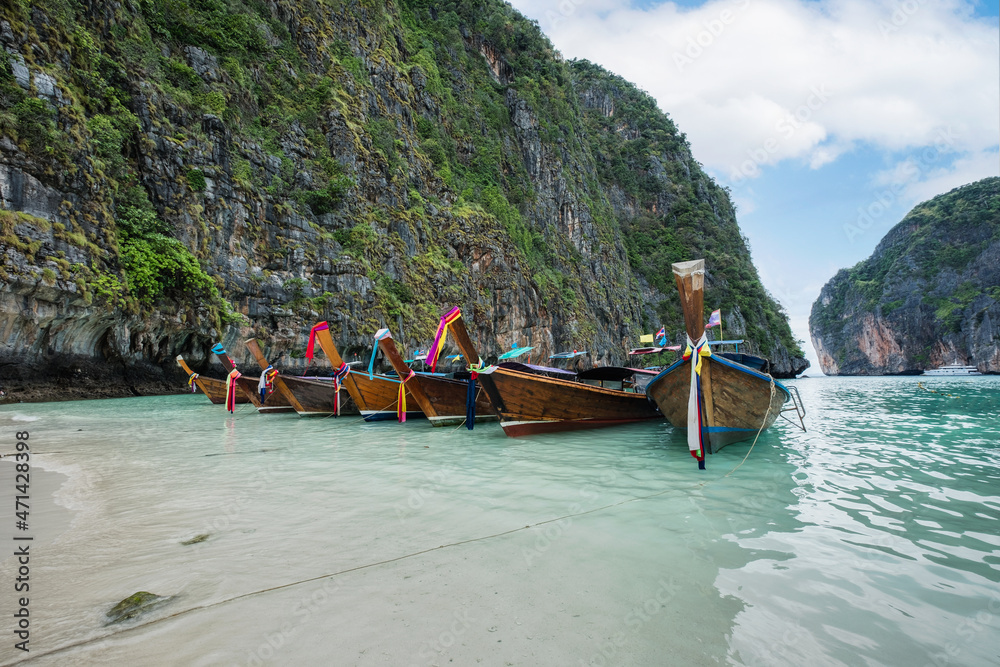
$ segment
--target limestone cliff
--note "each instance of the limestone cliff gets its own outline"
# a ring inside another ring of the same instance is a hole
[[[824,374],[833,375],[913,374],[948,363],[976,365],[982,372],[1000,373],[1000,178],[989,178],[951,191],[917,206],[885,236],[869,259],[839,273],[825,285],[811,311],[810,331]]]
[[[0,211],[3,284],[0,288],[0,382],[22,388],[46,379],[68,395],[160,391],[178,382],[172,359],[180,352],[202,369],[211,343],[220,339],[245,362],[240,340],[257,335],[275,362],[299,366],[310,324],[326,318],[347,354],[365,354],[376,327],[388,324],[408,350],[427,344],[440,313],[455,304],[468,313],[485,356],[517,343],[535,345],[543,355],[566,347],[590,350],[593,363],[623,362],[627,344],[659,324],[681,330],[671,293],[643,260],[643,244],[670,229],[681,235],[668,254],[675,260],[713,251],[709,291],[738,283],[747,298],[732,311],[734,333],[742,321],[761,349],[777,358],[786,375],[804,366],[783,314],[759,284],[726,193],[701,171],[681,133],[634,87],[590,65],[564,62],[536,27],[502,2],[343,1],[129,0],[118,4],[41,1],[0,6]]]

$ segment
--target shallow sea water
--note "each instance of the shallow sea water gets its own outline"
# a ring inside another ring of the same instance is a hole
[[[14,526],[13,433],[27,429],[32,447],[30,654],[14,649],[15,559],[7,557],[0,570],[0,662],[48,665],[309,665],[904,665],[1000,665],[1000,377],[976,378],[811,378],[796,381],[808,409],[806,434],[781,421],[751,445],[738,443],[709,458],[704,472],[688,454],[683,434],[664,423],[513,439],[494,424],[474,429],[431,428],[426,421],[366,424],[354,418],[322,419],[257,414],[243,405],[232,418],[200,395],[3,406],[0,415],[0,548],[12,554]],[[171,597],[139,619],[108,626],[105,611],[137,590]],[[207,532],[208,540],[188,546],[180,543]]]

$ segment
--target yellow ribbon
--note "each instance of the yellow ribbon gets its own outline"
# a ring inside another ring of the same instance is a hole
[[[712,356],[712,352],[707,341],[697,348],[698,358],[694,368],[697,375],[700,375],[702,364],[704,359]],[[689,360],[692,355],[692,348],[690,344],[688,344],[682,356],[683,360]]]
[[[695,369],[696,374],[700,375],[702,364],[704,359],[713,356],[709,345],[707,341],[698,349],[699,357],[696,364]]]
[[[411,368],[406,377],[400,379],[397,401],[397,418],[400,423],[404,423],[406,420],[406,402],[405,383],[416,374]]]

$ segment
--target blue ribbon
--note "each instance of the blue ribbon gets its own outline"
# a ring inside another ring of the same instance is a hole
[[[468,381],[466,408],[466,425],[468,430],[473,430],[476,412],[476,380],[471,377]]]
[[[378,339],[376,339],[374,343],[372,351],[368,368],[368,375],[370,380],[374,380],[374,372],[373,368],[375,359],[378,351]]]

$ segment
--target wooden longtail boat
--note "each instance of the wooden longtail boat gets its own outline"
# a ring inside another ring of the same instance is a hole
[[[469,381],[412,371],[398,351],[388,329],[383,329],[376,334],[377,344],[400,378],[407,378],[406,387],[433,426],[459,425],[466,422],[468,415]],[[474,398],[473,422],[496,421],[497,417],[488,398],[482,389],[473,384]]]
[[[729,444],[754,437],[761,431],[771,426],[782,411],[782,407],[791,397],[789,390],[769,375],[711,352],[705,332],[703,302],[704,278],[704,259],[672,264],[681,300],[687,335],[687,347],[682,358],[658,374],[647,386],[646,392],[673,426],[687,429],[689,449],[703,470],[705,453],[714,453]]]
[[[248,339],[245,344],[263,372],[271,374],[273,384],[277,390],[283,393],[297,413],[301,416],[325,416],[345,414],[358,414],[358,410],[347,394],[345,402],[340,394],[340,386],[333,379],[329,381],[301,378],[277,373],[267,360],[255,339]]]
[[[189,376],[189,384],[196,386],[206,395],[213,404],[224,404],[226,401],[226,381],[202,376],[192,370],[180,354],[175,358],[178,364]],[[240,392],[236,398],[236,403],[245,403],[250,400]]]
[[[404,393],[406,409],[403,414],[398,414],[400,382],[398,378],[391,378],[376,374],[369,376],[367,372],[358,372],[351,370],[341,357],[330,334],[327,322],[319,322],[312,328],[306,354],[307,359],[313,359],[314,342],[318,342],[320,346],[341,378],[341,384],[348,392],[366,421],[377,421],[393,419],[420,418],[425,416],[408,387],[404,383]]]
[[[508,436],[519,436],[539,433],[605,427],[645,420],[662,418],[660,413],[644,394],[595,386],[576,381],[544,376],[502,367],[482,368],[482,361],[468,333],[460,312],[452,321],[456,308],[446,314],[454,340],[467,360],[480,360],[474,367],[478,374],[478,378],[500,418],[501,425]]]
[[[259,376],[251,375],[242,375],[236,379],[237,387],[249,400],[260,413],[265,414],[293,412],[295,409],[285,394],[279,391],[272,391],[266,392],[266,396],[262,399],[259,388]],[[235,364],[221,345],[217,345],[212,349],[229,373],[236,368]]]

